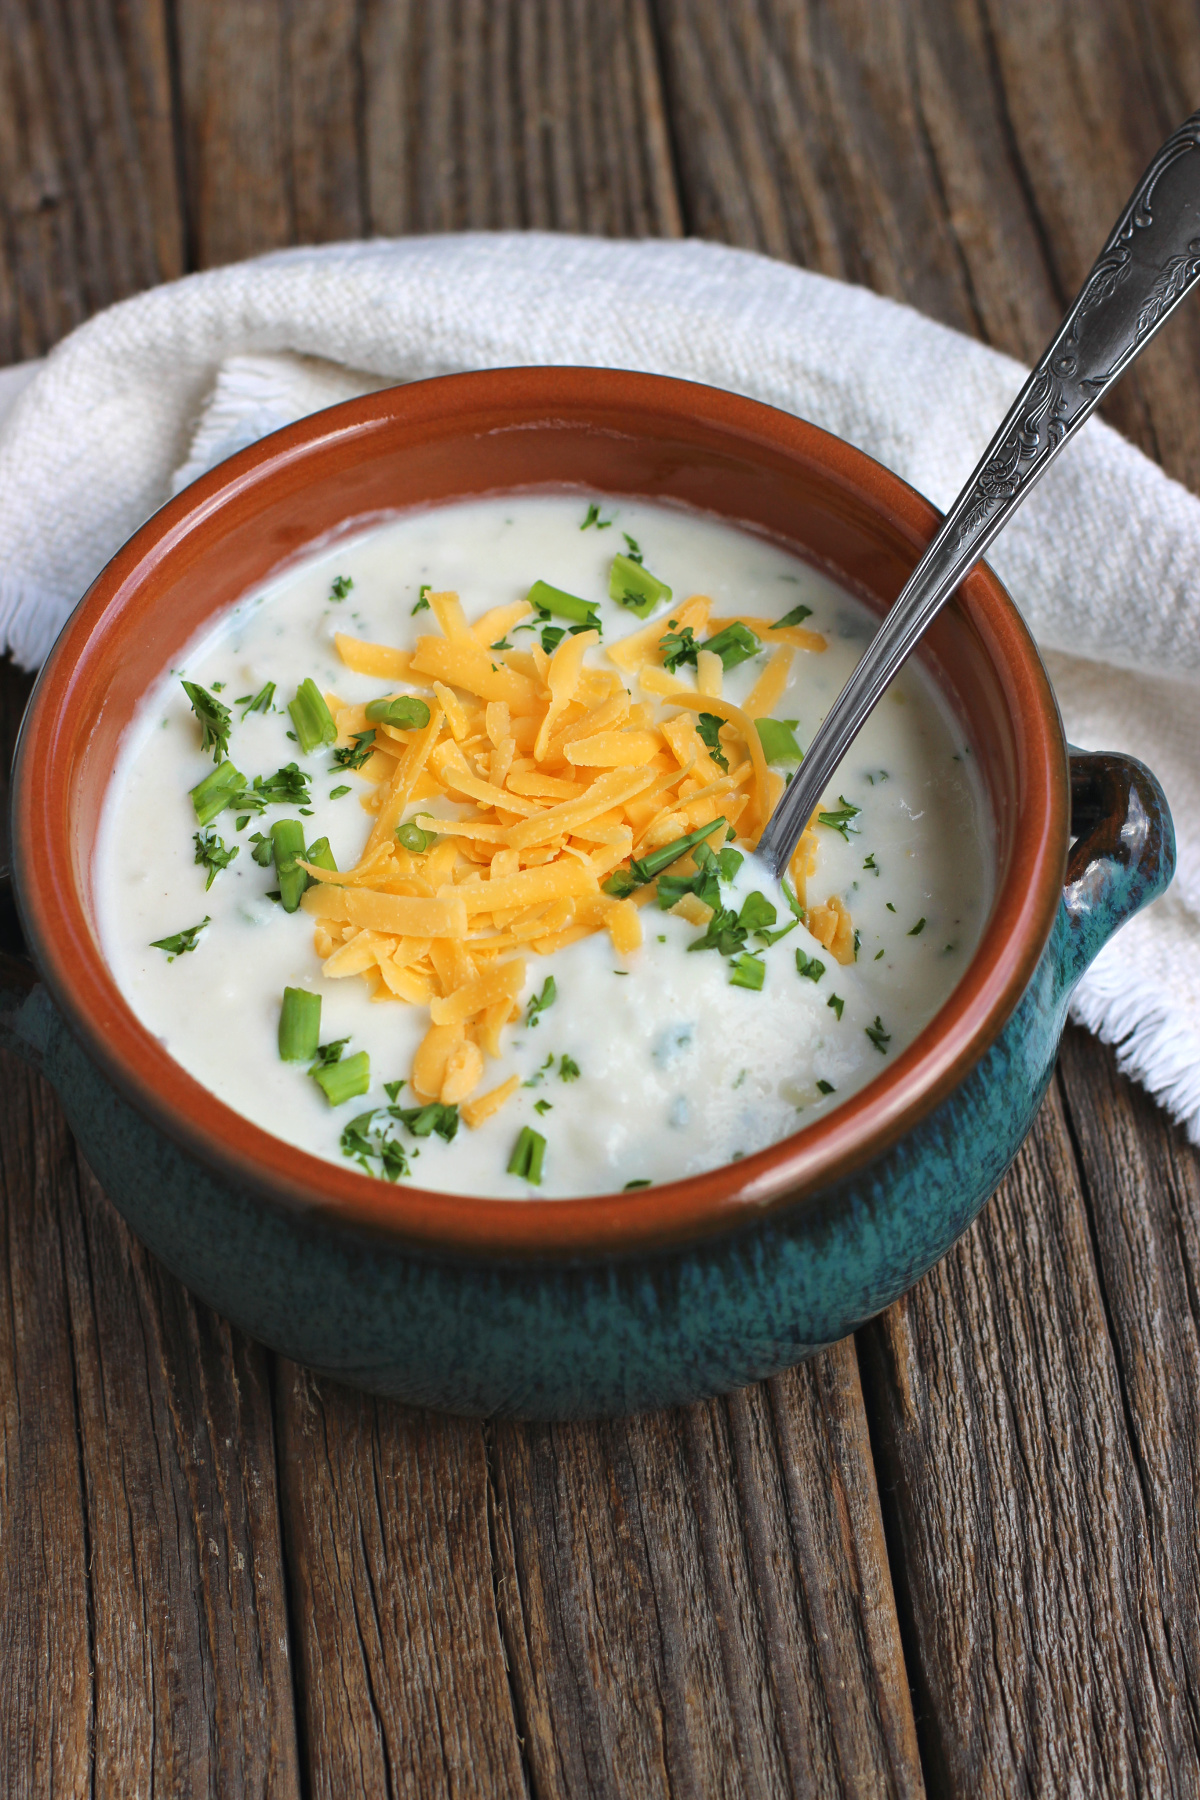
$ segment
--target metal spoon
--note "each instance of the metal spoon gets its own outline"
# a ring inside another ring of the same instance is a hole
[[[1200,277],[1200,155],[1200,114],[1196,112],[1164,143],[1139,183],[1075,301],[974,471],[824,720],[761,836],[757,851],[776,875],[786,872],[793,851],[831,776],[865,721],[942,606],[999,533],[1041,475]]]

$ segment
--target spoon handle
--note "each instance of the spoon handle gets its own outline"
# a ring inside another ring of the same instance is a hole
[[[803,761],[765,828],[757,850],[777,874],[786,872],[794,848],[835,769],[868,716],[933,619],[1048,466],[1200,277],[1200,155],[1200,114],[1196,112],[1163,144],[1139,183],[1075,301],[990,444],[815,735]]]

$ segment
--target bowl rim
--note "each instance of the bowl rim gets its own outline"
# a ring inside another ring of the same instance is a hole
[[[468,409],[558,423],[618,398],[629,417],[715,427],[752,457],[755,444],[782,449],[856,496],[918,557],[941,516],[902,479],[857,449],[797,416],[726,391],[668,377],[605,369],[534,366],[436,377],[341,403],[265,437],[204,475],[155,513],[108,562],[65,624],[41,673],[23,720],[12,777],[12,834],[15,890],[30,950],[54,1002],[103,1074],[158,1130],[210,1169],[265,1201],[334,1226],[365,1230],[424,1253],[473,1258],[559,1261],[618,1256],[686,1244],[802,1204],[876,1158],[928,1116],[968,1074],[1003,1030],[1042,955],[1060,903],[1068,845],[1069,783],[1066,745],[1052,688],[1029,631],[990,567],[976,564],[951,602],[984,626],[994,662],[1002,660],[1022,699],[1011,724],[1020,747],[1020,833],[992,915],[963,977],[934,1018],[898,1057],[841,1106],[787,1138],[732,1164],[649,1189],[573,1199],[501,1200],[393,1185],[297,1149],[243,1118],[192,1078],[134,1016],[105,964],[75,872],[65,826],[56,840],[52,822],[69,817],[68,748],[85,725],[71,704],[80,673],[104,637],[105,615],[235,496],[242,497],[302,457],[357,436],[369,456],[372,433],[399,421],[430,430]]]

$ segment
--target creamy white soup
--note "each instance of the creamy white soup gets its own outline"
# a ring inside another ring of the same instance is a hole
[[[799,1130],[877,1077],[937,1012],[965,970],[988,910],[990,825],[963,731],[915,663],[900,676],[841,766],[781,886],[751,853],[764,820],[873,628],[869,613],[835,584],[764,538],[684,509],[570,493],[493,498],[405,514],[338,537],[242,598],[161,677],[126,733],[104,808],[94,871],[101,942],[120,989],[141,1021],[200,1083],[265,1130],[315,1155],[380,1178],[498,1198],[583,1195],[659,1184],[733,1161]]]

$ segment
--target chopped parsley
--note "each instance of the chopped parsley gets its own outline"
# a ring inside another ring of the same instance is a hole
[[[707,640],[702,647],[711,652],[720,656],[724,669],[729,671],[758,654],[762,648],[760,640],[751,629],[740,622],[735,621]]]
[[[542,1135],[531,1127],[525,1126],[520,1131],[507,1167],[507,1172],[524,1179],[533,1185],[540,1185],[546,1140]]]
[[[915,937],[920,935],[926,924],[926,918],[922,916],[906,935]]]
[[[886,909],[894,914],[896,910],[895,906],[890,902],[885,903]]]
[[[431,590],[431,584],[422,584],[419,589],[419,598],[411,610],[410,616],[415,616],[419,611],[431,609],[428,597]]]
[[[644,562],[643,553],[638,543],[630,534],[623,532],[622,535],[627,546],[627,553],[630,560],[640,565]]]
[[[890,1034],[883,1029],[882,1023],[879,1015],[876,1015],[873,1025],[864,1028],[866,1034],[877,1050],[882,1054],[886,1054],[890,1039]]]
[[[294,761],[277,770],[274,774],[266,778],[259,776],[254,778],[253,797],[261,803],[257,810],[268,804],[279,805],[296,804],[304,807],[309,801],[308,787],[311,779],[307,772],[301,770]],[[242,804],[252,805],[251,793],[247,792],[242,797]]]
[[[580,1078],[581,1072],[577,1063],[570,1056],[563,1054],[560,1059],[559,1079],[565,1082],[571,1082]]]
[[[252,858],[259,867],[267,867],[271,866],[273,855],[273,847],[270,835],[258,832],[251,834],[250,842],[253,847],[251,851]]]
[[[557,997],[557,992],[555,978],[550,974],[543,984],[540,994],[530,999],[526,1014],[526,1026],[536,1027],[543,1012],[553,1005]]]
[[[623,1191],[631,1191],[638,1190],[650,1187],[653,1184],[649,1178],[639,1178],[628,1181],[624,1186]]]
[[[800,603],[772,625],[770,629],[775,630],[788,627],[801,625],[806,618],[812,616],[812,609]]]
[[[836,994],[831,993],[827,1000],[827,1007],[835,1011],[835,1014],[840,1023],[842,1018],[844,1009],[844,999]]]
[[[272,681],[267,681],[257,694],[237,697],[232,704],[242,707],[242,723],[252,712],[266,713],[271,709],[277,685]]]
[[[457,1133],[459,1122],[458,1105],[434,1102],[422,1106],[410,1108],[400,1108],[393,1105],[387,1109],[390,1117],[399,1120],[414,1137],[421,1139],[435,1134],[447,1143],[452,1142]],[[398,1092],[401,1084],[395,1084]]]
[[[173,961],[177,956],[194,951],[201,933],[210,922],[210,917],[206,916],[201,922],[164,939],[151,941],[151,947],[155,947],[167,953],[169,961]]]
[[[688,625],[680,629],[669,630],[659,641],[658,647],[663,656],[663,667],[672,674],[681,666],[687,664],[696,666],[700,646],[696,642],[693,629]]]
[[[342,1130],[340,1141],[342,1155],[357,1161],[367,1174],[378,1174],[392,1183],[410,1174],[410,1166],[403,1147],[395,1140],[390,1122],[381,1128],[372,1128],[379,1109],[372,1109],[355,1117]],[[378,1169],[371,1167],[377,1161]]]
[[[828,1095],[837,1091],[832,1084],[823,1079],[818,1079],[816,1083],[817,1089],[824,1095]]]
[[[880,960],[885,956],[885,949],[880,949],[876,954],[873,960]]]
[[[807,956],[801,947],[796,949],[795,956],[797,971],[800,976],[811,980],[815,983],[819,981],[825,972],[825,964],[814,957]]]
[[[852,824],[853,820],[862,810],[848,802],[843,795],[839,795],[840,809],[835,811],[819,811],[817,817],[819,823],[841,833],[847,842],[852,829],[857,830]]]
[[[869,870],[878,877],[880,871],[876,863],[874,853],[870,853],[864,861],[863,866],[863,870]]]
[[[721,746],[719,736],[720,729],[725,721],[720,716],[702,711],[697,718],[697,731],[713,762],[724,771],[728,773],[728,760]]]
[[[602,519],[601,514],[601,507],[599,503],[591,502],[588,506],[585,518],[579,529],[582,531],[594,527],[599,530],[610,528],[613,523],[612,519]]]
[[[534,1103],[534,1111],[542,1116],[552,1109],[552,1103],[543,1098]]]
[[[339,575],[333,579],[330,596],[332,600],[340,602],[345,599],[354,586],[353,579]]]
[[[334,749],[333,760],[338,767],[353,771],[360,769],[371,755],[376,735],[373,728],[353,735],[353,743]]]
[[[225,870],[238,855],[240,846],[228,848],[217,834],[210,830],[194,833],[195,863],[208,871],[208,877],[205,885],[206,891],[211,887],[217,873]]]
[[[201,751],[212,749],[214,762],[220,765],[227,755],[231,715],[230,710],[199,684],[184,680],[182,685],[201,728]]]

